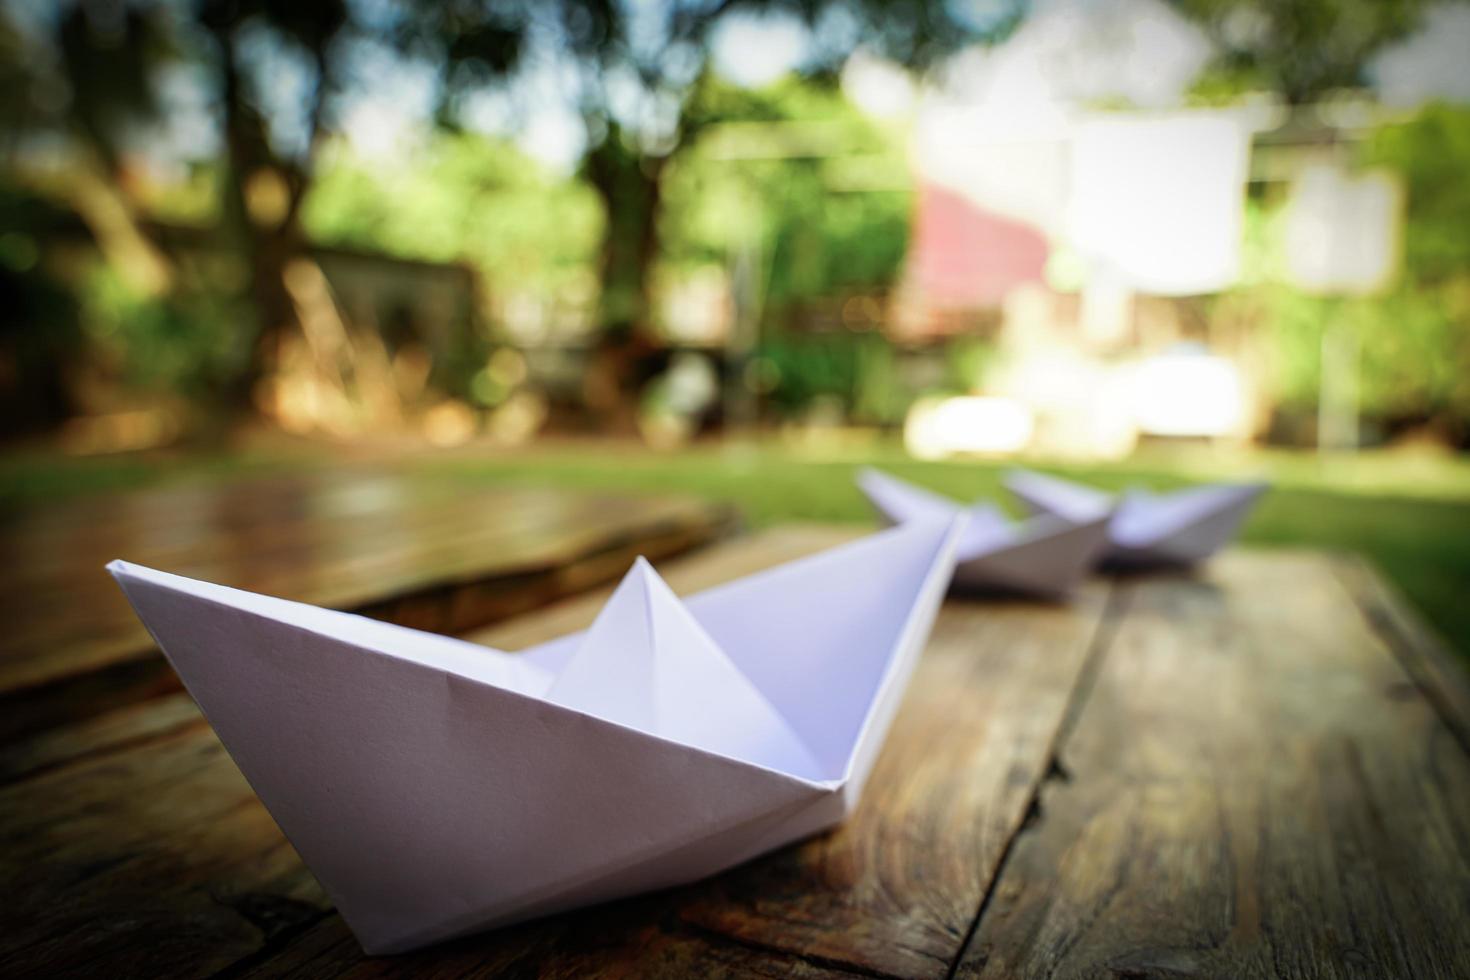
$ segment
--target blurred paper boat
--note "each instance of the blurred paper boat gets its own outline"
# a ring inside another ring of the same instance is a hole
[[[883,519],[892,524],[949,519],[962,512],[971,517],[956,549],[955,587],[966,590],[1019,592],[1051,598],[1064,596],[1073,590],[1093,565],[1107,542],[1107,514],[1101,514],[1089,522],[1075,523],[1045,514],[1020,522],[1012,522],[996,506],[977,502],[969,507],[879,471],[867,469],[858,474],[858,484]]]
[[[1094,522],[1101,516],[1107,518],[1109,546],[1102,556],[1106,563],[1125,566],[1186,565],[1206,560],[1230,542],[1268,484],[1262,482],[1206,485],[1160,494],[1134,488],[1117,495],[1033,471],[1017,470],[1007,475],[1005,485],[1035,514],[1048,515],[1079,524]]]
[[[941,603],[963,527],[962,520],[907,525],[680,600],[641,559],[620,584],[590,629],[514,654],[333,611],[200,582],[118,561],[108,567],[251,785],[369,953],[397,952],[514,921],[702,878],[839,822],[853,809]]]

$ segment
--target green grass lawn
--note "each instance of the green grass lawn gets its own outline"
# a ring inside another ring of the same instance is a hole
[[[1274,483],[1244,528],[1243,539],[1254,545],[1319,547],[1363,553],[1424,611],[1428,619],[1467,657],[1470,652],[1470,464],[1437,458],[1365,456],[1324,467],[1314,457],[1289,454],[1251,454],[1236,458],[1171,454],[1106,465],[1045,465],[1047,470],[1115,489],[1141,484],[1159,488],[1179,486],[1198,479],[1264,476]],[[999,483],[1010,464],[982,462],[916,463],[894,449],[870,448],[828,454],[826,459],[772,447],[730,451],[703,448],[674,455],[618,452],[583,447],[575,451],[548,450],[493,460],[457,460],[440,464],[461,479],[641,491],[684,492],[735,503],[754,527],[793,520],[872,522],[872,511],[851,480],[859,465],[873,465],[961,499],[1005,496]]]
[[[1274,484],[1245,527],[1246,543],[1315,547],[1362,552],[1405,592],[1463,655],[1470,653],[1470,461],[1431,455],[1375,453],[1324,462],[1311,454],[1200,451],[1142,454],[1124,463],[1049,465],[1042,468],[1111,488],[1140,484],[1163,488],[1202,479],[1265,476]],[[795,448],[772,443],[738,447],[701,446],[678,453],[653,453],[626,445],[601,443],[553,444],[520,451],[470,450],[394,457],[398,463],[460,481],[693,494],[735,503],[753,527],[795,520],[872,522],[872,514],[851,480],[857,467],[870,464],[959,498],[1004,497],[999,483],[1009,464],[982,462],[916,463],[888,444],[870,442],[844,448]],[[27,506],[70,493],[102,492],[181,478],[208,478],[325,465],[319,446],[232,455],[177,455],[61,460],[49,455],[0,460],[0,506]]]

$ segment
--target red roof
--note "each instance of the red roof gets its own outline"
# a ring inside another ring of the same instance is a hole
[[[1010,290],[1021,283],[1041,281],[1049,250],[1046,239],[1036,228],[983,209],[959,193],[931,183],[922,183],[909,249],[906,287],[916,301],[929,311],[992,308],[998,306]]]

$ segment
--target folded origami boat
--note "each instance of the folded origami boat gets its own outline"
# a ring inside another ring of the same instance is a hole
[[[957,546],[954,586],[966,590],[1019,592],[1051,598],[1064,596],[1073,590],[1096,561],[1107,542],[1107,514],[1101,514],[1090,521],[1077,523],[1049,515],[1040,515],[1015,523],[993,504],[978,502],[967,506],[877,470],[864,469],[856,481],[883,520],[899,525],[912,521],[951,519],[958,513],[968,513],[970,520]]]
[[[1104,516],[1108,522],[1108,546],[1102,556],[1104,563],[1122,566],[1185,565],[1206,560],[1232,540],[1267,484],[1260,482],[1204,485],[1161,494],[1132,488],[1117,496],[1091,487],[1028,470],[1016,470],[1006,476],[1005,486],[1035,514],[1049,515],[1083,525]]]
[[[403,951],[473,931],[700,878],[837,823],[852,811],[943,598],[964,524],[962,519],[906,525],[679,600],[641,558],[621,583],[589,630],[514,654],[350,615],[183,578],[118,561],[108,567],[251,785],[370,954]]]

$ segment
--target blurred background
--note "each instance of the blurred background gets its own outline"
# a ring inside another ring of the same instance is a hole
[[[17,514],[63,497],[183,480],[367,462],[429,471],[446,480],[689,492],[737,502],[751,522],[868,519],[850,474],[870,462],[964,498],[991,492],[1018,460],[1112,487],[1263,475],[1278,486],[1250,523],[1248,541],[1364,551],[1466,652],[1470,639],[1470,167],[1470,5],[1409,0],[1102,0],[496,2],[492,0],[2,0],[0,37],[0,505]]]

